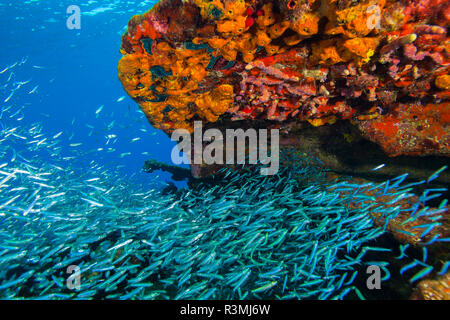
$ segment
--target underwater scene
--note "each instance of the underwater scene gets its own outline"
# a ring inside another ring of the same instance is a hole
[[[450,1],[444,0],[107,0],[74,1],[38,0],[0,1],[1,54],[0,61],[0,300],[450,300],[450,207],[448,203],[450,179]]]

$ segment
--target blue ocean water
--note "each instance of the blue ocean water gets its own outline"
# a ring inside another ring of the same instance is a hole
[[[30,81],[16,92],[8,102],[20,106],[25,106],[23,124],[27,124],[38,121],[42,123],[46,134],[53,135],[62,131],[63,148],[70,148],[68,144],[82,142],[78,149],[87,152],[103,147],[111,147],[115,151],[92,153],[92,157],[106,165],[124,167],[123,174],[138,174],[145,160],[152,158],[165,162],[170,162],[170,152],[175,144],[162,132],[151,127],[134,101],[126,95],[117,76],[117,63],[121,56],[119,51],[121,38],[130,17],[137,12],[146,11],[155,1],[89,1],[77,4],[70,1],[20,1],[18,2],[0,3],[0,9],[3,49],[0,58],[0,65],[2,69],[26,59],[26,63],[19,67],[4,72],[1,76],[2,83],[14,72],[12,81]],[[82,14],[80,30],[69,30],[66,25],[66,21],[70,15],[65,11],[72,4],[79,5]],[[10,91],[2,90],[2,101],[8,97]],[[35,86],[39,86],[34,94],[28,94]],[[160,173],[163,179],[168,179],[170,175]],[[95,111],[104,106],[97,118]],[[124,101],[116,102],[120,97],[124,97]],[[131,142],[135,137],[141,140]],[[114,134],[116,138],[107,139]]]
[[[427,244],[449,241],[435,236],[423,246],[420,258],[409,252],[406,244],[395,250],[379,240],[387,226],[376,226],[370,214],[376,206],[386,221],[407,213],[412,221],[422,216],[432,217],[436,221],[424,227],[423,237],[439,225],[439,214],[445,211],[445,200],[437,209],[423,208],[426,200],[437,196],[441,190],[430,191],[404,209],[377,203],[375,195],[389,195],[401,200],[411,195],[408,186],[402,186],[402,177],[386,183],[359,185],[344,181],[327,182],[323,179],[325,172],[313,163],[299,158],[273,178],[253,174],[227,171],[224,180],[216,183],[200,183],[191,189],[186,188],[170,193],[160,190],[171,175],[162,172],[144,173],[140,168],[149,158],[168,163],[174,143],[163,133],[152,128],[136,105],[125,93],[117,77],[117,63],[120,58],[120,37],[132,15],[149,10],[153,1],[90,1],[78,4],[70,1],[26,1],[0,3],[2,51],[0,58],[0,156],[0,299],[85,299],[90,298],[137,299],[325,299],[362,298],[365,289],[364,266],[375,265],[382,269],[384,282],[391,280],[390,258],[400,261],[400,275],[406,283],[414,283],[431,273],[444,274],[449,266],[448,262],[435,263],[428,258]],[[81,30],[69,30],[66,26],[67,6],[76,4],[82,11]],[[373,188],[374,196],[364,195],[363,188]],[[369,252],[377,254],[364,261],[364,256]]]

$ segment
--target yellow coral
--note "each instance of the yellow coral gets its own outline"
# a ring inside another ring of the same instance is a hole
[[[446,90],[450,90],[450,75],[446,74],[444,75],[439,76],[435,79],[435,83],[438,88]]]
[[[265,46],[266,53],[269,55],[274,55],[279,52],[280,47],[278,46],[269,44]]]
[[[233,86],[226,84],[217,87],[210,92],[198,95],[194,103],[197,105],[199,115],[204,118],[210,122],[216,122],[219,116],[226,112],[226,111],[233,102]]]
[[[326,34],[331,34],[335,35],[341,33],[350,38],[366,36],[373,30],[374,32],[378,31],[368,21],[368,19],[373,19],[374,12],[368,9],[374,6],[380,10],[380,15],[382,14],[381,10],[385,7],[386,0],[364,0],[353,6],[340,10],[338,9],[336,0],[327,0],[325,6],[328,8],[325,12],[329,21],[326,26],[325,31]]]
[[[128,36],[127,46],[122,48],[121,52],[124,56],[119,63],[119,76],[127,93],[138,101],[148,118],[155,126],[167,131],[179,128],[185,128],[191,131],[192,121],[194,116],[210,122],[216,121],[233,103],[233,86],[225,84],[219,85],[212,89],[207,83],[210,72],[207,68],[211,60],[211,56],[220,56],[229,61],[233,61],[242,56],[243,62],[248,63],[254,61],[258,47],[263,47],[268,57],[278,54],[319,32],[319,21],[327,21],[324,32],[329,35],[341,35],[332,39],[312,41],[311,63],[330,65],[342,62],[354,61],[357,66],[367,63],[375,53],[379,44],[379,38],[366,36],[377,34],[377,30],[372,31],[366,22],[372,11],[368,10],[369,6],[376,5],[383,11],[386,0],[360,0],[353,4],[347,3],[340,3],[336,0],[302,0],[289,5],[293,13],[286,15],[285,9],[274,8],[277,2],[269,1],[256,2],[240,0],[192,0],[199,7],[201,17],[196,25],[189,33],[193,33],[193,44],[206,44],[213,49],[212,53],[206,49],[191,50],[174,36],[182,33],[172,29],[178,26],[175,16],[167,17],[169,28],[167,35],[160,34],[154,29],[147,16],[133,18],[135,28]],[[435,83],[438,88],[449,90],[450,82],[448,74],[436,78]],[[335,115],[318,119],[307,120],[313,125],[317,126],[337,121]],[[149,37],[153,39],[151,51],[140,41]],[[153,67],[161,68],[166,71],[166,75],[161,75]],[[185,5],[188,1],[182,0],[181,5]],[[262,9],[258,3],[263,3]]]
[[[223,57],[224,58],[229,61],[233,61],[236,60],[238,51],[237,48],[238,43],[230,41],[223,47],[218,50],[218,51]]]
[[[334,39],[326,39],[328,40],[323,40],[312,44],[312,60],[318,63],[330,65],[338,63],[344,61],[340,55],[337,48],[338,41]]]
[[[320,18],[317,14],[313,13],[304,13],[298,20],[294,21],[291,25],[291,29],[298,33],[299,35],[304,36],[310,36],[318,33],[318,26]]]
[[[257,43],[256,45],[255,40],[250,33],[248,33],[241,35],[242,36],[236,38],[235,40],[237,44],[236,46],[240,49],[238,50],[242,52],[252,51],[257,48]]]
[[[227,36],[236,35],[243,33],[245,30],[245,24],[246,18],[243,16],[239,16],[232,20],[224,20],[217,23],[217,30],[218,32]]]
[[[137,88],[140,82],[140,79],[138,75],[141,71],[141,61],[144,55],[136,53],[137,54],[130,54],[122,57],[118,64],[119,78],[121,81],[126,92],[133,98],[138,97],[141,91]]]
[[[322,118],[314,119],[307,119],[308,122],[312,125],[316,127],[321,126],[325,124],[334,124],[337,120],[336,116],[331,116]]]
[[[264,4],[262,8],[263,14],[256,19],[256,23],[257,23],[259,27],[263,28],[271,25],[275,23],[275,16],[273,12],[273,5],[271,2]]]
[[[244,0],[225,0],[224,9],[224,17],[230,19],[232,19],[237,16],[243,16],[246,10],[246,5]]]
[[[297,44],[305,38],[297,34],[294,34],[294,35],[287,37],[283,38],[284,43],[289,46],[293,46]]]
[[[269,31],[270,37],[273,39],[280,37],[287,29],[290,25],[290,22],[286,21],[282,21],[284,22],[273,24],[275,25],[270,26]]]
[[[228,108],[228,102],[233,93],[231,88],[221,86],[219,90],[214,90],[200,94],[193,93],[198,87],[198,83],[208,76],[207,67],[210,61],[210,57],[206,49],[192,50],[182,48],[173,48],[165,41],[154,41],[152,48],[152,56],[145,53],[130,54],[123,56],[118,66],[120,79],[129,95],[134,98],[139,98],[141,107],[148,119],[158,128],[168,131],[178,128],[191,128],[190,119],[195,115],[188,105],[193,103],[200,97],[200,101],[205,101],[201,110],[193,111],[202,117],[211,121]],[[150,70],[154,66],[162,67],[169,74],[163,77],[154,77]],[[167,97],[161,102],[150,102],[160,97]],[[164,95],[159,97],[156,95]]]
[[[229,41],[230,40],[215,37],[213,38],[207,39],[207,42],[210,47],[214,49],[218,49],[226,45]],[[193,42],[193,43],[197,44],[204,41],[199,41],[199,38],[195,38]]]
[[[219,10],[223,13],[225,9],[221,1],[219,0],[193,0],[196,5],[201,9],[200,13],[202,17],[202,18],[207,19],[211,18],[211,13],[214,8]]]
[[[271,38],[268,36],[266,32],[262,30],[258,30],[256,34],[256,41],[257,45],[261,46],[265,46],[269,44],[271,42]]]
[[[361,38],[355,38],[344,41],[343,46],[351,54],[349,55],[346,53],[343,54],[344,58],[347,54],[346,60],[354,59],[358,65],[362,65],[363,63],[367,63],[370,59],[370,58],[374,53],[379,43],[379,39],[375,37],[365,37]]]

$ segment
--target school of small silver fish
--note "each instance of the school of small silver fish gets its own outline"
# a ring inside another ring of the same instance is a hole
[[[375,226],[370,212],[374,205],[371,197],[361,192],[361,185],[344,181],[326,182],[322,177],[324,169],[307,159],[297,159],[274,176],[260,176],[258,170],[234,171],[222,169],[222,181],[205,182],[170,193],[163,191],[157,180],[154,188],[146,189],[117,170],[92,160],[87,166],[76,162],[83,155],[82,142],[69,142],[69,150],[62,152],[61,133],[47,135],[41,123],[22,125],[23,108],[7,104],[27,82],[11,80],[11,76],[3,87],[8,93],[2,104],[0,119],[0,265],[0,299],[323,299],[365,298],[355,283],[361,272],[360,265],[378,265],[384,270],[383,281],[390,280],[389,263],[385,261],[364,261],[367,252],[395,253],[389,249],[373,245],[386,229]],[[407,253],[408,245],[403,245],[397,258],[406,262],[400,274],[415,269],[409,281],[413,283],[433,272],[446,273],[450,264],[445,262],[438,272],[428,259],[425,245],[422,259],[411,258]],[[397,200],[411,196],[409,185],[402,185],[404,175],[383,184],[366,183],[380,194],[398,194]],[[412,220],[424,215],[435,217],[436,222],[427,228],[427,233],[439,224],[439,214],[447,204],[445,199],[437,209],[413,207],[408,209]],[[80,267],[80,290],[67,288],[68,267],[74,265]],[[383,214],[387,221],[399,214],[399,207],[386,206]],[[438,191],[425,191],[419,201],[423,204],[439,195]],[[114,133],[108,133],[106,145],[118,138]],[[448,238],[437,237],[429,242],[449,242]],[[350,203],[364,203],[356,209],[350,209]],[[38,92],[36,84],[32,90],[26,89],[25,94]],[[97,116],[105,106],[101,106],[92,112]],[[43,160],[42,154],[51,155],[51,160]],[[440,172],[436,172],[428,181],[433,181]],[[2,74],[17,66],[11,64]],[[102,145],[98,151],[109,152]],[[118,157],[130,155],[127,151]]]

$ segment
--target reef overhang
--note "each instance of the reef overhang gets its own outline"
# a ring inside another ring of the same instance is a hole
[[[219,0],[160,0],[150,11],[132,18],[122,40],[121,52],[123,56],[119,63],[119,77],[127,93],[138,103],[152,125],[168,133],[176,129],[193,130],[193,121],[198,120],[223,128],[235,121],[258,122],[269,128],[280,128],[289,135],[289,130],[307,122],[310,127],[333,126],[338,122],[346,121],[357,130],[360,136],[378,145],[389,156],[422,156],[427,155],[450,156],[450,144],[450,43],[448,33],[450,18],[450,2],[442,0],[382,1],[312,0],[269,1]]]

